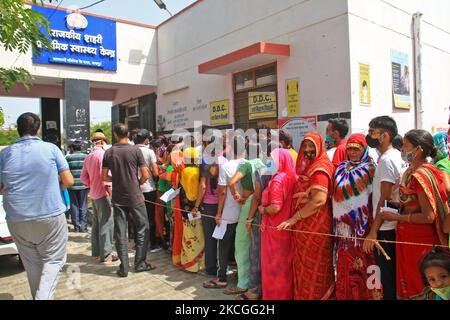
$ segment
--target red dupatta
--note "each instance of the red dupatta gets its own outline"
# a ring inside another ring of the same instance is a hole
[[[310,182],[312,175],[316,172],[324,172],[328,177],[330,182],[332,182],[335,170],[335,166],[330,160],[325,150],[324,143],[322,137],[318,132],[313,131],[306,134],[299,151],[296,166],[296,172],[299,178],[298,180],[297,193],[294,194],[294,198],[298,198],[296,205],[294,207],[295,211],[298,210],[299,205],[307,202],[307,195],[309,195],[311,188],[315,188],[320,189],[320,186],[311,186]],[[314,144],[316,151],[316,158],[312,160],[305,159],[302,149],[304,141],[310,141]],[[328,193],[331,198],[333,188],[331,186],[328,190],[322,190]]]

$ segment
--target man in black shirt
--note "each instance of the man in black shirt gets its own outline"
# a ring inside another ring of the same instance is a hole
[[[134,223],[136,232],[136,237],[135,272],[140,272],[155,269],[151,265],[146,263],[146,259],[149,236],[149,226],[145,204],[144,197],[139,187],[150,177],[149,172],[142,154],[138,147],[129,144],[128,135],[128,130],[124,124],[116,124],[113,130],[114,136],[117,142],[114,146],[106,151],[104,156],[102,170],[102,177],[104,181],[112,181],[112,200],[114,215],[114,236],[116,243],[116,247],[121,263],[120,268],[116,273],[121,277],[127,277],[129,266],[127,241],[126,237],[127,223],[127,216],[130,212]],[[110,170],[112,177],[107,174]],[[139,171],[141,175],[139,179]]]

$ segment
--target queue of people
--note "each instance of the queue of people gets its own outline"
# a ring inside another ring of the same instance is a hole
[[[117,276],[127,278],[129,270],[128,245],[131,239],[135,247],[134,273],[155,269],[148,261],[148,254],[163,250],[170,254],[173,264],[186,271],[204,275],[203,288],[220,289],[227,295],[235,295],[238,300],[336,300],[450,299],[450,261],[449,244],[450,140],[447,133],[431,134],[423,130],[411,130],[400,139],[395,121],[389,116],[375,117],[369,124],[367,136],[356,132],[347,137],[349,129],[345,119],[329,119],[325,140],[317,131],[305,134],[297,152],[292,146],[292,135],[285,129],[279,131],[279,143],[275,143],[270,134],[262,131],[247,139],[236,134],[213,137],[199,146],[191,141],[173,141],[163,136],[154,139],[145,128],[129,132],[125,125],[119,123],[112,129],[116,143],[107,149],[108,139],[99,131],[91,136],[93,147],[89,155],[81,154],[77,142],[72,145],[73,152],[64,159],[61,152],[38,138],[39,117],[25,113],[18,119],[19,141],[0,153],[1,180],[9,226],[25,266],[34,298],[51,298],[60,271],[66,259],[67,228],[62,228],[61,216],[67,207],[61,190],[69,188],[73,231],[83,232],[88,228],[84,202],[89,191],[93,209],[92,258],[105,265],[120,260]],[[47,179],[50,190],[38,190],[34,178],[22,179],[23,175],[36,176],[36,168],[41,168],[38,179]],[[48,207],[45,212],[26,201],[31,194],[37,206],[43,197]],[[230,267],[234,263],[237,268],[237,286],[230,286]],[[160,198],[169,191],[176,195],[166,202]],[[48,256],[43,260],[36,258],[44,252]],[[113,254],[113,238],[118,256]],[[19,160],[24,163],[20,169],[16,167]],[[48,162],[54,170],[50,175]]]

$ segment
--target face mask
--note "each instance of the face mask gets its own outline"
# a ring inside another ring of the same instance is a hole
[[[442,299],[445,300],[450,300],[450,286],[446,286],[448,287],[438,288],[431,288],[432,291]]]
[[[278,171],[278,169],[273,159],[268,159],[265,167],[261,168],[261,175],[273,175],[277,173]]]
[[[414,151],[409,151],[411,152],[403,152],[401,153],[402,157],[402,158],[404,161],[409,163],[413,161],[415,157],[415,155]]]
[[[368,146],[372,148],[376,148],[380,146],[381,142],[380,143],[379,139],[373,138],[369,135],[367,135],[366,138],[366,142]]]
[[[316,156],[316,152],[315,151],[309,152],[304,151],[303,154],[305,159],[309,160],[313,160]]]
[[[334,145],[336,141],[336,139],[329,134],[326,134],[326,142],[330,147]]]

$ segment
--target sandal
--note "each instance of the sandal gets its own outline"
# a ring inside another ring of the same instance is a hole
[[[259,300],[257,295],[253,296],[254,295],[249,295],[249,292],[245,293],[244,293],[237,295],[239,296],[236,296],[235,300]]]
[[[222,292],[226,295],[229,295],[242,294],[248,291],[246,290],[248,289],[244,289],[237,287],[231,287],[226,290],[225,290]]]
[[[203,283],[203,287],[209,289],[219,289],[226,288],[227,284],[226,282],[221,282],[218,280],[210,280],[212,281],[207,281]]]

